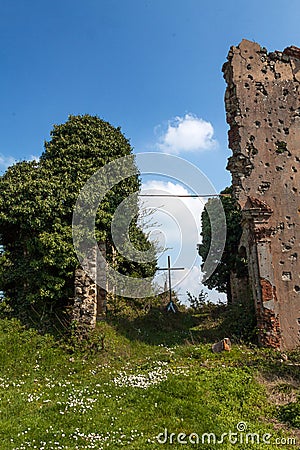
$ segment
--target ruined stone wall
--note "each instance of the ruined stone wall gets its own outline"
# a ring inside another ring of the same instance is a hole
[[[227,83],[225,98],[227,121],[230,126],[229,135],[229,145],[233,153],[229,159],[228,168],[231,172],[234,191],[243,212],[243,232],[241,243],[246,249],[248,259],[249,279],[256,307],[260,343],[280,349],[291,349],[299,345],[300,315],[300,206],[299,198],[300,184],[299,178],[300,168],[300,48],[290,47],[281,52],[269,53],[257,43],[244,40],[237,46],[230,49],[227,62],[223,66],[224,77]]]
[[[74,303],[72,311],[72,320],[76,325],[80,333],[84,333],[94,328],[95,328],[97,320],[102,320],[105,318],[106,310],[106,291],[97,284],[94,280],[97,280],[98,269],[104,274],[107,268],[97,260],[97,251],[95,247],[91,251],[87,260],[83,262],[83,267],[87,269],[88,273],[93,274],[93,278],[90,278],[86,271],[81,267],[76,269],[75,274],[75,290]],[[106,247],[104,241],[99,244],[99,249],[103,256],[106,257]]]
[[[85,330],[92,329],[96,326],[97,308],[97,287],[95,283],[86,273],[82,268],[78,268],[75,273],[75,295],[73,308],[72,315],[72,319],[76,324],[79,329],[83,331]]]

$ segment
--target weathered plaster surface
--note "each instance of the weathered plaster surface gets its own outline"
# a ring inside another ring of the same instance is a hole
[[[231,47],[228,56],[228,60],[223,67],[224,77],[227,83],[225,98],[227,121],[230,126],[229,135],[229,145],[233,154],[229,159],[228,168],[231,172],[234,191],[243,212],[243,234],[240,242],[246,249],[248,259],[249,279],[256,307],[260,342],[264,345],[282,349],[291,349],[299,345],[300,317],[300,204],[299,200],[300,178],[300,48],[290,47],[281,52],[269,53],[257,43],[244,40],[236,47]]]

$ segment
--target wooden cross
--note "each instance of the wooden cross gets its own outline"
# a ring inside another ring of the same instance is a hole
[[[171,268],[171,265],[170,256],[168,256],[168,267],[164,268],[158,268],[158,270],[167,270],[168,272],[169,290],[169,300],[168,309],[171,308],[173,309],[173,312],[175,312],[172,300],[172,294],[171,275],[171,271],[176,270],[184,270],[184,268]]]

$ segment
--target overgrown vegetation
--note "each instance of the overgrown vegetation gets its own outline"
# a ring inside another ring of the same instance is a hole
[[[0,450],[22,450],[34,448],[41,450],[66,449],[162,449],[162,440],[166,439],[166,448],[182,449],[179,437],[186,440],[185,448],[195,448],[196,435],[202,448],[247,449],[246,432],[250,433],[250,448],[261,449],[263,436],[269,435],[269,449],[284,445],[293,449],[300,438],[298,431],[287,427],[300,427],[299,418],[300,373],[297,353],[284,356],[272,350],[260,349],[249,343],[255,339],[254,305],[246,298],[228,305],[211,303],[203,291],[196,297],[189,295],[191,306],[178,305],[177,313],[167,312],[160,296],[143,300],[127,299],[110,294],[106,322],[102,322],[84,339],[70,326],[67,334],[49,335],[55,319],[66,332],[63,311],[72,297],[74,272],[78,262],[73,249],[71,233],[72,213],[79,191],[87,179],[99,168],[118,157],[131,154],[131,147],[120,131],[95,116],[71,116],[66,124],[55,126],[40,162],[22,162],[11,167],[0,179],[0,285],[5,294],[0,303]],[[112,249],[111,220],[116,207],[139,187],[139,178],[134,176],[116,186],[103,202],[96,218],[96,239],[107,241],[107,257],[121,273],[137,276],[153,276],[156,262],[145,264],[129,263]],[[217,271],[205,284],[222,292],[228,292],[231,270],[241,276],[245,276],[246,260],[236,253],[241,231],[239,210],[230,196],[222,198],[226,215],[228,232],[225,251]],[[139,226],[137,216],[130,224],[130,236],[138,249],[155,251]],[[204,259],[208,253],[210,241],[210,226],[208,216],[203,213],[203,241],[198,250]],[[234,345],[230,353],[212,354],[211,344],[228,336]],[[212,209],[215,201],[209,200]],[[230,194],[231,189],[222,192]]]
[[[271,434],[269,449],[279,448],[275,441],[288,443],[287,439],[299,439],[297,432],[280,423],[280,407],[270,401],[267,386],[267,377],[280,377],[288,383],[293,371],[294,388],[299,394],[299,387],[295,387],[295,380],[300,381],[299,366],[289,366],[293,359],[281,362],[281,355],[275,351],[250,347],[235,343],[230,353],[212,354],[210,346],[219,333],[212,334],[212,323],[219,323],[220,319],[213,314],[201,318],[183,309],[179,314],[168,314],[157,306],[148,312],[140,311],[128,317],[116,315],[110,323],[100,323],[88,342],[56,341],[49,335],[40,336],[36,331],[27,329],[16,320],[0,319],[0,348],[2,356],[0,364],[0,384],[1,404],[0,429],[1,449],[13,450],[37,448],[41,450],[60,449],[136,449],[183,448],[177,441],[163,445],[158,442],[157,436],[168,429],[168,440],[171,433],[184,433],[188,436],[195,432],[200,438],[200,446],[204,448],[261,449],[263,434]],[[206,433],[213,433],[219,441],[223,433],[238,432],[237,425],[244,422],[247,431],[239,433],[239,439],[246,437],[246,432],[258,434],[260,441],[246,445],[245,442],[232,443],[227,436],[222,444],[208,443]],[[297,427],[297,402],[282,418]],[[188,441],[184,448],[198,447]],[[206,332],[208,343],[202,343]],[[285,448],[296,448],[291,442]],[[205,441],[201,444],[202,434]]]
[[[79,193],[84,184],[97,170],[115,159],[132,154],[132,148],[119,129],[96,117],[85,116],[70,116],[67,122],[61,125],[55,125],[51,133],[51,140],[45,143],[45,150],[39,162],[21,162],[10,167],[0,179],[0,244],[1,248],[0,261],[0,291],[4,291],[6,304],[14,314],[40,329],[48,330],[51,323],[65,322],[65,317],[61,314],[74,297],[74,271],[79,264],[73,248],[72,235],[72,213]],[[117,206],[132,193],[138,191],[140,183],[138,176],[131,176],[114,187],[106,196],[98,209],[95,234],[98,241],[105,241],[107,245],[107,257],[120,272],[132,276],[153,276],[156,267],[155,250],[138,225],[137,217],[130,223],[130,236],[135,246],[140,250],[149,250],[153,252],[153,262],[145,264],[130,262],[116,252],[112,257],[111,221]]]
[[[281,406],[278,413],[278,418],[283,421],[289,424],[290,426],[300,428],[300,397],[298,397],[297,401]]]
[[[252,344],[257,342],[255,312],[253,303],[248,301],[248,298],[241,298],[239,302],[225,304],[221,302],[215,304],[209,300],[208,295],[202,290],[197,297],[193,296],[188,292],[188,297],[190,302],[190,306],[193,312],[193,317],[205,325],[201,337],[205,339],[221,339],[226,336],[237,343]],[[206,337],[206,334],[209,328],[210,332]],[[201,327],[197,329],[201,332]],[[209,321],[211,325],[208,327]]]

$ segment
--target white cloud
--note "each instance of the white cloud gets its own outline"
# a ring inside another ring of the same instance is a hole
[[[157,211],[153,215],[153,221],[162,225],[156,230],[164,232],[167,247],[174,246],[178,247],[180,243],[183,239],[185,244],[190,243],[195,246],[199,241],[199,235],[201,227],[201,214],[203,210],[205,202],[202,198],[180,197],[143,197],[143,205],[147,208],[152,208]],[[179,195],[189,195],[188,190],[180,184],[168,181],[155,180],[151,180],[142,184],[142,194],[151,194],[160,195],[164,194]],[[181,255],[181,260],[184,258]]]
[[[214,148],[218,142],[213,138],[214,132],[212,124],[192,114],[187,114],[183,117],[176,117],[173,121],[169,121],[167,130],[163,136],[161,136],[158,146],[160,150],[166,153],[178,154],[182,152],[188,152],[208,150]]]
[[[171,261],[172,267],[185,267],[184,271],[174,271],[172,274],[173,286],[186,298],[186,287],[189,285],[193,286],[192,291],[200,292],[199,276],[196,281],[195,272],[199,273],[200,269],[200,259],[197,253],[197,244],[200,238],[201,220],[201,214],[204,206],[204,202],[202,198],[143,197],[142,203],[142,207],[148,209],[155,211],[152,216],[152,221],[154,225],[145,231],[152,231],[152,235],[156,238],[162,250],[160,254],[158,263],[160,267],[166,267],[167,263],[167,255],[171,255]],[[156,194],[188,195],[189,193],[186,188],[179,184],[174,182],[157,180],[150,180],[142,184],[142,194]],[[158,272],[155,282],[163,289],[166,277],[166,272]]]
[[[226,296],[215,291],[209,291],[201,282],[203,275],[201,268],[201,259],[198,254],[197,249],[197,244],[200,240],[201,224],[201,214],[205,206],[206,199],[200,198],[182,197],[178,198],[168,197],[142,197],[142,208],[148,208],[155,211],[152,217],[153,227],[150,227],[147,231],[153,230],[153,235],[158,239],[159,243],[164,249],[159,256],[158,263],[159,267],[166,267],[167,263],[167,255],[171,255],[171,267],[184,267],[184,270],[172,271],[172,285],[177,293],[180,301],[187,304],[187,291],[196,296],[203,290],[209,293],[209,300],[217,302],[219,298],[225,301]],[[143,183],[142,188],[142,194],[159,194],[188,195],[189,193],[185,187],[178,183],[153,179]],[[167,272],[159,271],[155,277],[155,281],[162,291],[164,288]]]
[[[29,159],[27,160],[30,162],[34,161],[39,162],[40,158],[39,156],[35,155],[30,155]]]
[[[20,159],[16,159],[15,157],[11,156],[6,156],[0,153],[0,171],[2,171],[2,172],[7,170],[7,168],[13,165],[18,161],[20,161]],[[39,161],[40,157],[36,155],[30,155],[26,160],[30,162],[35,161],[37,164]]]
[[[2,154],[0,154],[0,169],[2,169],[6,170],[9,166],[13,165],[16,161],[16,159],[14,157],[10,156],[6,156]]]

